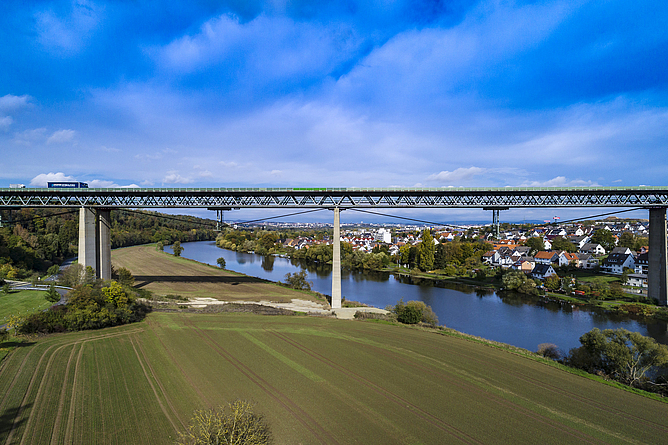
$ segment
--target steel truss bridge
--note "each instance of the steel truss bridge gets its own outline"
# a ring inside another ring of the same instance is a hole
[[[494,222],[498,227],[499,211],[514,208],[598,207],[619,208],[646,208],[649,212],[649,247],[648,296],[668,306],[668,245],[666,219],[668,204],[668,187],[639,186],[635,187],[515,188],[252,188],[84,188],[80,189],[0,188],[0,210],[28,207],[57,208],[79,208],[79,264],[93,266],[98,276],[107,280],[111,277],[110,210],[125,208],[205,208],[216,211],[220,222],[223,210],[247,208],[297,208],[330,209],[334,211],[334,239],[339,239],[339,212],[346,209],[395,208],[427,209],[432,208],[480,208],[493,211]],[[332,308],[341,308],[340,257],[340,244],[335,242],[333,246]]]
[[[0,189],[0,208],[48,207],[141,208],[200,208],[219,209],[264,208],[477,208],[491,209],[575,207],[641,207],[645,208],[668,207],[668,187],[633,187],[514,188],[130,188],[48,189],[44,188]]]

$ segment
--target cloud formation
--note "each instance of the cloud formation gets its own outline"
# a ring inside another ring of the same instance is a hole
[[[569,2],[564,0],[533,2],[464,1],[460,2],[405,1],[289,2],[194,2],[175,0],[169,3],[53,0],[47,3],[6,2],[0,15],[0,29],[17,31],[3,34],[0,62],[15,69],[0,71],[0,146],[13,148],[3,153],[5,162],[14,166],[5,176],[13,182],[25,182],[53,169],[95,184],[186,185],[207,187],[302,186],[469,186],[473,187],[664,184],[668,160],[668,78],[665,74],[668,57],[668,4],[648,1]]]

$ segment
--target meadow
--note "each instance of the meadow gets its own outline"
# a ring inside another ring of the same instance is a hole
[[[46,291],[22,290],[18,291],[12,291],[7,294],[0,292],[0,325],[5,324],[10,316],[15,315],[24,315],[46,309],[54,304],[45,299]]]
[[[267,417],[278,444],[335,444],[544,443],[548,444],[613,443],[663,443],[668,432],[668,404],[581,377],[534,359],[451,334],[380,323],[294,316],[263,316],[252,314],[200,314],[184,313],[152,313],[141,323],[95,331],[61,334],[40,338],[16,348],[0,365],[0,444],[102,443],[169,444],[188,423],[194,409],[213,407],[238,399],[251,400]]]

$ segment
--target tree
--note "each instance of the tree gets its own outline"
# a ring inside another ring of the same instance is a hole
[[[302,270],[293,274],[289,273],[285,274],[285,284],[290,287],[296,289],[307,290],[311,290],[312,283],[307,281],[307,272],[304,270]]]
[[[2,286],[2,290],[5,295],[7,295],[11,292],[12,288],[10,284],[6,283]]]
[[[608,253],[611,250],[615,247],[615,239],[611,231],[606,229],[600,229],[596,230],[592,236],[591,242],[601,244]]]
[[[510,270],[504,274],[502,278],[502,282],[505,289],[510,290],[517,290],[527,279],[526,275],[522,272],[517,270]]]
[[[630,232],[623,232],[620,236],[618,244],[618,246],[623,247],[627,247],[631,249],[634,249],[635,245],[635,239],[634,235]]]
[[[530,247],[534,253],[538,251],[544,251],[545,249],[543,239],[538,237],[531,237],[533,238],[529,238],[526,242],[526,246]]]
[[[52,302],[54,303],[59,301],[61,297],[55,287],[55,283],[51,283],[49,288],[46,292],[46,293],[45,297],[47,301]]]
[[[119,275],[117,280],[121,285],[130,287],[134,286],[135,282],[135,279],[131,272],[126,268],[120,267],[117,273]]]
[[[406,244],[402,246],[401,245],[399,254],[400,258],[400,263],[403,265],[409,265],[410,263],[410,252],[411,246],[408,244]]]
[[[173,244],[172,248],[174,256],[179,257],[184,249],[181,245],[180,241],[175,241]]]
[[[60,271],[60,267],[56,264],[54,264],[47,269],[47,275],[52,276],[58,275],[58,274]]]
[[[196,411],[186,432],[178,434],[177,445],[217,445],[232,444],[245,445],[263,445],[272,443],[272,435],[268,424],[264,416],[253,412],[253,405],[248,401],[236,400],[227,406],[216,409]]]
[[[221,257],[217,259],[217,263],[220,268],[223,269],[225,268],[226,264],[225,258]]]
[[[429,230],[425,229],[422,234],[422,239],[419,245],[418,253],[419,257],[418,264],[419,269],[423,271],[428,271],[433,269],[434,265],[434,250],[435,252],[434,242]]]
[[[560,278],[556,275],[552,275],[552,276],[545,278],[544,283],[545,287],[550,290],[554,291],[559,290],[561,286],[561,282]]]
[[[563,250],[572,253],[577,251],[577,247],[572,243],[563,237],[557,237],[552,240],[552,250]]]
[[[612,330],[608,329],[601,331],[596,327],[589,332],[580,337],[581,347],[571,350],[567,361],[570,365],[592,372],[601,371],[622,382],[633,386],[645,379],[650,371],[668,364],[668,348],[664,345],[659,344],[652,338],[621,328]]]

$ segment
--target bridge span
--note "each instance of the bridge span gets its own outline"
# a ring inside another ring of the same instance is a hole
[[[111,274],[110,221],[110,210],[126,208],[205,208],[218,211],[247,208],[326,208],[334,211],[334,239],[339,231],[339,211],[353,208],[413,208],[417,209],[480,208],[493,211],[498,221],[498,211],[513,208],[584,208],[591,207],[648,209],[650,222],[648,288],[648,296],[668,306],[668,277],[666,209],[668,205],[668,187],[640,186],[636,187],[579,187],[557,188],[508,187],[500,188],[464,188],[452,187],[430,188],[94,188],[68,189],[30,188],[0,188],[0,209],[14,209],[26,207],[59,208],[80,208],[79,241],[79,262],[85,266],[91,265],[99,278],[109,279]],[[334,242],[332,306],[336,308],[341,306],[340,269],[340,243]]]

